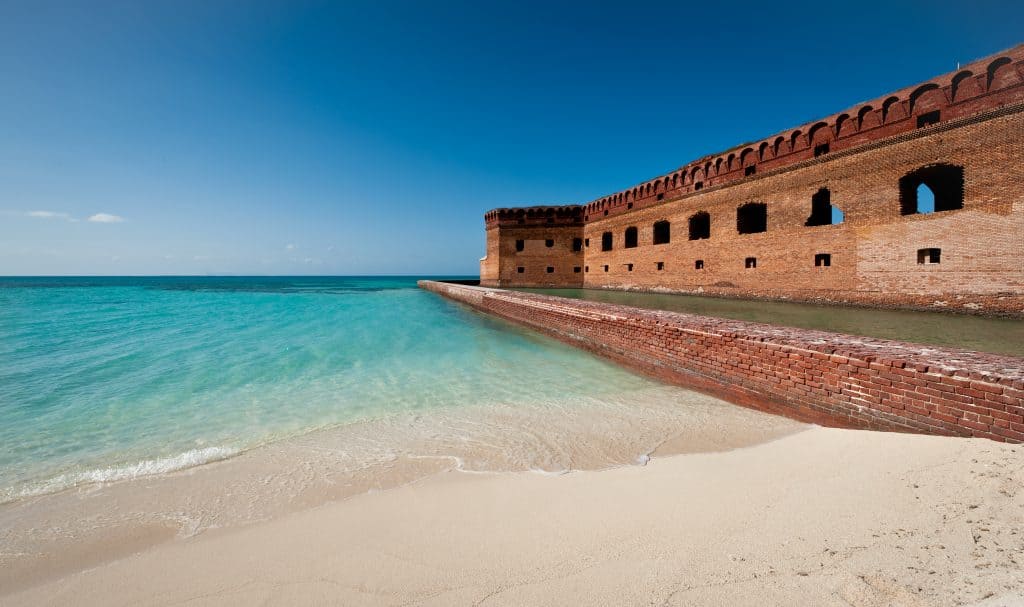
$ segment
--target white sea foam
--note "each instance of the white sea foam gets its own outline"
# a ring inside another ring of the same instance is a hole
[[[209,447],[200,449],[193,449],[172,457],[141,461],[128,465],[65,473],[21,489],[9,490],[1,494],[0,503],[57,492],[70,488],[83,485],[115,482],[147,476],[174,472],[229,458],[239,453],[239,450],[225,447]]]

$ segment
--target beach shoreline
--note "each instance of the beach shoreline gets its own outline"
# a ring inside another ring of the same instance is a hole
[[[985,441],[810,427],[777,439],[727,451],[654,457],[649,464],[553,475],[513,472],[486,474],[440,472],[386,491],[371,491],[234,529],[213,530],[191,538],[173,540],[0,597],[8,605],[91,604],[307,604],[321,602],[364,605],[417,604],[733,604],[911,605],[1010,604],[1024,596],[1024,574],[1019,557],[1024,548],[1024,457],[1020,447]]]

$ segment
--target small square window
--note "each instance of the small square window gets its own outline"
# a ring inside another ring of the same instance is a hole
[[[921,128],[937,124],[940,120],[941,114],[940,110],[935,110],[918,116],[917,123],[917,128]]]
[[[516,251],[520,252],[524,250],[525,245],[525,241],[521,239],[515,241],[515,243]]]
[[[608,272],[609,270],[609,266],[604,264],[603,269],[604,272]]]
[[[941,249],[937,248],[926,248],[924,249],[919,249],[917,253],[917,264],[937,264],[941,263]]]
[[[632,272],[633,270],[633,264],[631,263],[627,264],[626,263],[627,271]]]
[[[580,273],[582,268],[577,266],[573,268],[573,272],[576,273]]]
[[[656,267],[658,271],[660,271],[664,270],[664,262],[658,261],[660,262],[656,262]]]
[[[517,267],[517,273],[521,274],[524,273],[525,269],[524,267]]]
[[[632,209],[633,207],[633,203],[628,203],[627,205],[627,209]]]
[[[554,240],[552,239],[549,239],[545,240],[545,246],[549,248],[553,247],[554,245]]]
[[[818,145],[814,147],[814,156],[818,157],[829,153],[830,148],[828,143],[823,143]]]
[[[609,212],[608,210],[604,210],[603,214],[604,216],[608,216]]]
[[[656,198],[657,201],[661,201],[664,200],[664,193],[659,193]]]
[[[696,260],[695,263],[695,270],[703,270],[704,268],[704,261],[702,260]]]
[[[829,267],[831,264],[831,254],[821,253],[814,256],[814,265],[817,267]]]
[[[554,267],[549,266],[546,268],[546,272],[550,274],[550,273],[554,273]]]
[[[694,183],[693,189],[696,191],[703,189],[703,183],[704,182],[701,181]]]
[[[749,257],[745,259],[745,268],[750,269],[757,267],[757,261],[756,257]]]
[[[744,173],[745,176],[750,176],[755,174],[756,172],[756,166],[749,166],[745,168]]]

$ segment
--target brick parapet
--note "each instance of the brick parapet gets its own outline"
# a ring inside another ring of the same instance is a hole
[[[707,392],[742,405],[825,425],[984,438],[1009,442],[1024,442],[1024,359],[915,344],[625,306],[422,280],[419,286],[472,307],[540,331],[663,380]]]

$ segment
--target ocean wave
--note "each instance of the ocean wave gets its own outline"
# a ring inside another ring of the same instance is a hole
[[[75,472],[64,473],[26,487],[9,489],[0,494],[0,503],[6,503],[25,498],[48,494],[83,485],[115,482],[134,479],[141,477],[174,472],[226,459],[238,454],[241,450],[224,447],[208,447],[200,449],[193,449],[171,457],[140,461],[133,464]]]

